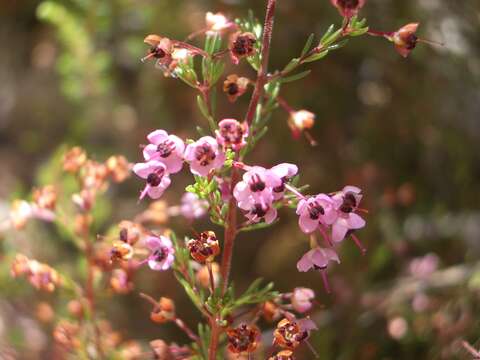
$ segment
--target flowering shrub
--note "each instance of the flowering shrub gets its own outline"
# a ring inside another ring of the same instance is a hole
[[[66,352],[85,358],[141,358],[146,352],[138,344],[114,339],[114,332],[97,310],[96,299],[105,288],[122,295],[136,290],[133,274],[144,266],[154,271],[172,271],[194,305],[206,320],[193,331],[177,316],[174,301],[164,296],[158,300],[147,294],[139,293],[152,306],[150,320],[159,324],[173,322],[188,336],[192,343],[181,346],[166,343],[159,339],[151,342],[150,356],[159,359],[214,359],[245,355],[273,359],[293,359],[298,348],[307,343],[310,333],[318,328],[308,314],[315,306],[315,294],[310,288],[296,287],[289,293],[276,292],[272,283],[265,284],[258,278],[241,294],[235,292],[230,275],[235,240],[238,234],[272,226],[279,221],[282,211],[295,211],[298,216],[298,234],[303,234],[308,244],[297,264],[299,272],[318,271],[327,293],[331,291],[325,270],[333,263],[340,263],[339,243],[351,239],[363,254],[366,250],[356,233],[367,224],[364,218],[367,211],[361,207],[362,190],[352,184],[318,194],[307,194],[308,185],[300,185],[301,164],[280,163],[270,167],[247,158],[267,132],[272,112],[279,107],[287,112],[287,124],[296,140],[303,134],[311,145],[316,144],[309,131],[315,124],[315,114],[307,110],[294,110],[280,94],[282,86],[308,76],[309,70],[296,72],[301,66],[318,61],[345,45],[349,39],[364,35],[381,36],[392,42],[401,56],[408,56],[420,40],[415,34],[419,24],[409,24],[394,32],[372,31],[358,15],[366,1],[330,0],[344,19],[340,26],[332,25],[316,44],[313,35],[309,37],[299,56],[292,59],[282,70],[268,71],[268,64],[276,1],[269,0],[263,27],[251,14],[246,18],[233,21],[221,14],[206,13],[206,29],[188,36],[188,42],[150,34],[144,40],[150,47],[143,61],[151,60],[168,77],[176,78],[198,91],[197,104],[209,128],[198,127],[199,139],[183,139],[162,129],[155,130],[146,136],[147,144],[143,144],[141,159],[133,165],[121,156],[113,156],[102,162],[94,161],[79,147],[72,148],[63,157],[63,171],[74,179],[77,191],[70,195],[52,185],[34,190],[31,202],[19,200],[12,205],[11,225],[20,230],[30,218],[51,222],[68,233],[85,257],[85,276],[59,272],[48,265],[19,254],[13,259],[11,270],[13,276],[26,278],[35,288],[49,292],[64,288],[72,298],[68,303],[69,319],[59,319],[53,336]],[[128,178],[132,171],[140,181],[139,201],[153,201],[146,210],[132,219],[119,222],[115,230],[103,235],[94,233],[95,203],[107,188]],[[253,88],[250,102],[244,119],[218,119],[215,114],[216,89],[221,86],[226,100],[233,103]],[[222,237],[209,228],[179,236],[168,228],[167,217],[181,215],[190,223],[207,214],[213,224],[225,228]],[[159,200],[182,170],[191,172],[193,178],[178,206],[168,207]],[[245,61],[258,73],[255,80],[235,74],[225,74],[226,62],[236,65]],[[266,351],[258,321],[260,317],[274,323],[272,349]],[[206,38],[203,49],[190,43],[199,36]]]

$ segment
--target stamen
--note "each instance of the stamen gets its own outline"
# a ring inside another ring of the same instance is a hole
[[[363,245],[356,235],[352,233],[351,236],[356,245],[360,250],[363,256],[364,255],[365,255],[367,251],[367,250]]]
[[[324,286],[326,292],[330,294],[331,292],[328,279],[325,271],[323,270],[321,270],[321,274]]]

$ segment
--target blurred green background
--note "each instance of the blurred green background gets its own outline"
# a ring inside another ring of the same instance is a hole
[[[297,274],[295,263],[308,247],[307,240],[297,227],[295,213],[281,212],[281,222],[273,228],[243,235],[237,240],[232,276],[241,290],[257,275],[276,282],[278,290],[287,292],[296,286],[313,287],[321,304],[314,315],[321,330],[312,335],[312,344],[323,359],[469,359],[457,341],[464,338],[474,343],[480,338],[479,307],[480,287],[480,150],[480,3],[475,0],[370,0],[362,12],[373,30],[394,30],[411,21],[421,21],[420,37],[445,42],[443,47],[420,44],[408,59],[401,58],[387,41],[378,38],[360,37],[313,66],[312,74],[304,82],[285,85],[281,94],[297,109],[305,108],[317,114],[317,122],[312,134],[320,144],[312,148],[304,141],[291,141],[285,113],[278,109],[272,120],[271,130],[249,160],[265,167],[286,161],[299,164],[303,182],[311,184],[311,192],[330,192],[352,183],[364,189],[368,226],[358,234],[370,250],[363,258],[352,242],[343,243],[340,254],[343,263],[329,271],[334,294],[326,295],[318,273]],[[207,1],[151,0],[69,0],[47,1],[1,1],[0,12],[0,215],[5,218],[11,199],[26,196],[32,186],[41,182],[51,157],[65,144],[85,147],[94,158],[102,159],[117,152],[134,162],[140,159],[139,145],[152,129],[163,128],[182,137],[196,137],[195,125],[205,125],[194,101],[194,91],[175,79],[167,79],[151,64],[141,64],[139,60],[145,53],[144,36],[153,33],[179,39],[204,26],[205,11],[221,11],[231,18],[245,16],[251,8],[260,19],[264,14],[264,1],[242,0]],[[63,299],[30,290],[23,280],[11,280],[5,261],[0,276],[0,354],[15,351],[19,359],[49,359],[51,348],[51,326],[37,321],[33,304],[45,300],[63,304]],[[328,0],[278,0],[270,69],[279,68],[299,53],[308,35],[313,32],[320,38],[330,24],[342,21]],[[148,320],[149,307],[134,294],[111,297],[101,305],[114,327],[126,337],[146,342],[159,337],[180,342],[187,340],[171,326],[158,327]],[[48,263],[75,261],[77,253],[43,226],[33,225],[25,232],[0,235],[2,254],[20,250]],[[104,204],[104,227],[140,212],[149,202],[135,203],[141,183],[133,178],[108,192],[109,205]],[[136,289],[178,299],[179,314],[193,327],[198,318],[171,274],[144,272],[139,273]],[[439,259],[439,270],[422,281],[410,267],[412,259],[434,252]],[[242,97],[234,108],[222,97],[219,102],[219,117],[243,117],[249,96]],[[164,197],[171,204],[178,204],[183,188],[191,181],[184,171]],[[226,70],[253,78],[254,73],[244,65]],[[189,234],[190,228],[177,221],[173,226],[179,234]],[[208,224],[200,222],[194,228],[202,231]],[[302,358],[313,359],[313,355],[305,350]]]

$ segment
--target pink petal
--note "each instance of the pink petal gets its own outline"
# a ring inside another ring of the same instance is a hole
[[[341,224],[341,220],[344,220],[342,219],[338,219],[336,223],[333,224],[332,229],[332,240],[335,242],[340,242],[344,239],[346,234],[349,228]]]
[[[297,267],[298,271],[302,272],[306,272],[313,268],[313,263],[311,260],[310,256],[310,252],[307,252],[307,253],[303,255],[301,259],[297,262]]]
[[[363,228],[366,224],[365,220],[361,218],[358,214],[354,213],[350,213],[347,222],[350,229],[358,229]]]
[[[299,216],[299,225],[301,229],[304,233],[309,234],[315,231],[317,228],[319,224],[318,220],[312,220],[308,214],[304,215]]]
[[[163,141],[168,137],[168,133],[164,130],[156,130],[147,135],[147,137],[148,141],[156,145],[160,144]]]

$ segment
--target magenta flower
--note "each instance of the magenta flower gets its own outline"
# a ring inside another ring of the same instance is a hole
[[[225,148],[231,148],[235,151],[239,150],[246,145],[246,139],[248,136],[248,124],[246,123],[241,124],[241,123],[234,119],[225,119],[219,122],[219,129],[215,132],[216,134],[217,142]]]
[[[335,208],[338,216],[332,226],[332,240],[335,242],[341,242],[350,230],[356,230],[364,227],[366,223],[359,215],[355,213],[362,198],[361,191],[359,188],[352,186],[346,186],[343,190],[335,194],[332,198],[335,204]]]
[[[282,182],[280,186],[273,188],[273,192],[274,200],[278,200],[282,198],[284,194],[285,188],[285,183],[295,176],[298,172],[298,168],[296,165],[288,163],[282,163],[271,168],[270,171],[280,178]]]
[[[297,263],[297,267],[298,271],[302,272],[306,272],[312,269],[320,270],[325,289],[330,294],[330,288],[326,274],[325,270],[326,270],[329,262],[332,261],[340,262],[339,258],[337,254],[333,249],[329,248],[323,248],[317,247],[304,254],[303,256]]]
[[[157,199],[161,197],[166,188],[170,185],[171,181],[168,175],[166,165],[162,162],[155,160],[153,160],[146,163],[136,163],[133,168],[133,171],[140,177],[146,180],[146,185],[144,189],[140,195],[140,199],[143,199],[147,194],[153,199]]]
[[[174,254],[175,252],[171,241],[168,237],[162,236],[158,237],[154,236],[149,236],[146,240],[146,245],[150,250],[151,252],[148,258],[148,264],[151,269],[157,271],[161,271],[168,270],[172,265],[174,261]]]
[[[203,216],[206,212],[208,208],[208,201],[201,199],[197,195],[193,193],[187,192],[182,196],[180,208],[180,212],[186,219],[191,220],[197,219]]]
[[[321,225],[330,225],[334,223],[338,217],[334,202],[328,195],[320,194],[313,197],[300,200],[297,206],[296,212],[299,217],[299,225],[302,231],[308,234],[313,232]]]
[[[214,138],[210,136],[205,136],[193,143],[188,145],[185,151],[185,160],[190,163],[190,169],[193,174],[201,176],[207,176],[212,169],[218,169],[222,167],[225,161],[225,155]]]
[[[304,313],[309,311],[313,307],[312,301],[315,297],[315,293],[312,289],[300,287],[301,288],[294,288],[291,299],[291,303],[294,310],[300,313]]]
[[[244,215],[249,219],[250,222],[254,223],[258,223],[263,219],[267,224],[271,224],[275,220],[277,216],[277,211],[272,205],[257,203]]]
[[[244,173],[242,181],[237,183],[234,189],[234,196],[238,203],[239,208],[250,211],[251,209],[259,204],[263,210],[267,211],[274,199],[273,193],[273,189],[282,185],[282,180],[275,173],[260,166],[256,166],[252,167],[247,167],[248,170]]]
[[[365,5],[366,1],[367,0],[331,0],[332,5],[335,6],[343,17],[350,18],[356,15],[357,15],[358,11]]]
[[[155,160],[159,161],[165,164],[168,172],[170,174],[179,172],[183,165],[183,155],[185,148],[184,142],[178,137],[174,135],[169,135],[165,130],[155,130],[148,135],[147,138],[150,143],[143,149],[143,154],[146,161]]]

